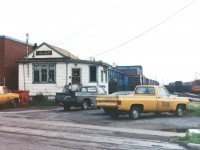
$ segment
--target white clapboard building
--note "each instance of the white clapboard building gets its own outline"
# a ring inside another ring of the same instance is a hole
[[[48,44],[47,43],[43,43],[34,49],[28,54],[22,58],[17,60],[19,69],[19,90],[26,90],[30,92],[29,95],[34,96],[40,94],[47,96],[55,96],[56,92],[61,92],[64,86],[69,85],[70,90],[74,90],[80,85],[104,85],[108,93],[108,77],[107,72],[109,65],[101,61],[87,60],[79,60],[76,56],[65,50]]]

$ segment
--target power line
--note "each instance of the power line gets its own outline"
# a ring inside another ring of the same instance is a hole
[[[132,42],[133,41],[147,33],[159,26],[163,24],[175,16],[179,13],[183,11],[185,9],[191,5],[196,1],[198,0],[193,0],[193,1],[189,3],[174,13],[159,23],[148,29],[142,33],[127,41],[119,45],[117,45],[117,46],[105,51],[95,55],[88,58],[87,59],[95,57],[102,55],[106,53],[114,50],[127,44],[128,43]]]

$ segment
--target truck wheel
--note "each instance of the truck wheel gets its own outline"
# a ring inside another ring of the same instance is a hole
[[[178,106],[177,107],[175,113],[175,115],[179,117],[180,116],[182,116],[184,111],[184,107],[180,105]]]
[[[109,113],[112,118],[114,119],[118,119],[119,117],[119,112],[118,111],[114,111]]]
[[[132,107],[129,113],[129,118],[132,119],[136,120],[137,119],[140,117],[140,109],[136,107]]]
[[[85,110],[88,109],[89,105],[88,101],[87,100],[83,100],[81,107],[84,111]]]
[[[66,104],[64,104],[64,110],[66,111],[70,110],[71,106],[72,105]]]
[[[109,114],[109,109],[107,108],[103,108],[104,112],[107,114]]]
[[[154,112],[156,116],[160,116],[161,114],[161,112]]]
[[[18,107],[16,106],[18,105],[16,100],[14,100],[11,102],[11,106],[14,108]]]

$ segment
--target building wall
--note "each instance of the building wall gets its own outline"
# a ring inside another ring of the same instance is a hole
[[[6,86],[11,89],[17,89],[18,87],[18,66],[16,62],[17,59],[23,57],[27,52],[27,48],[26,44],[17,40],[13,40],[15,39],[4,37],[6,38],[0,38],[0,82],[2,82],[5,77],[6,82]],[[32,50],[32,46],[30,46],[28,47],[29,51]]]
[[[29,95],[32,96],[34,96],[38,94],[48,95],[53,96],[51,95],[55,96],[56,92],[62,92],[64,85],[65,87],[66,81],[66,63],[64,62],[60,62],[56,64],[56,83],[38,84],[33,83],[33,68],[32,63],[28,63],[24,64],[23,63],[19,63],[19,90],[26,90],[30,91]],[[28,70],[29,68],[29,72]]]
[[[81,84],[84,85],[101,85],[105,86],[106,91],[108,91],[108,81],[105,80],[107,75],[108,74],[104,73],[104,78],[103,76],[104,81],[102,83],[101,78],[101,71],[103,71],[103,66],[98,66],[97,69],[97,80],[99,81],[95,82],[90,82],[90,77],[89,70],[90,65],[88,64],[79,64],[79,63],[75,65],[75,63],[69,63],[68,65],[67,63],[68,68],[67,73],[67,84],[72,83],[72,79],[68,76],[72,76],[72,69],[79,68],[80,68],[81,80]],[[76,88],[75,86],[74,88]]]
[[[72,82],[70,77],[68,76],[72,76],[72,69],[75,68],[80,68],[81,72],[81,84],[84,85],[104,85],[107,92],[108,92],[108,84],[105,80],[105,75],[107,74],[104,74],[104,80],[105,81],[101,82],[101,70],[103,70],[103,66],[99,66],[97,70],[98,78],[98,82],[92,83],[89,80],[89,65],[87,64],[78,64],[76,65],[73,63],[66,64],[65,62],[57,62],[56,65],[56,83],[54,84],[37,84],[33,83],[33,65],[32,63],[28,63],[22,64],[24,63],[19,63],[19,90],[26,90],[30,91],[29,95],[32,96],[36,96],[34,95],[41,94],[51,96],[55,96],[56,92],[62,92],[64,86],[67,85]],[[67,78],[67,82],[66,80]]]

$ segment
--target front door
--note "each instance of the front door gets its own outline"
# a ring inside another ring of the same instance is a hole
[[[74,69],[72,69],[72,84],[75,85],[73,84],[77,85],[81,84],[80,75],[80,69],[78,68]]]

